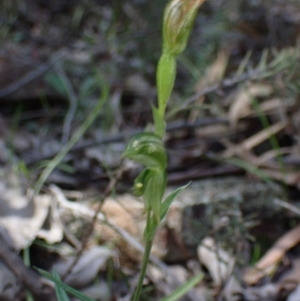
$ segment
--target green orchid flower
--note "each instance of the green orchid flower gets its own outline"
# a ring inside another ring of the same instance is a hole
[[[153,133],[146,132],[133,136],[130,140],[122,156],[126,157],[145,166],[145,168],[137,178],[134,183],[134,193],[139,196],[144,195],[145,211],[152,210],[157,221],[160,222],[161,212],[161,206],[160,206],[166,186],[166,174],[165,170],[167,165],[167,155],[161,138]]]

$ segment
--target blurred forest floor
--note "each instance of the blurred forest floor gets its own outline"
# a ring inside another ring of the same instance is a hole
[[[141,167],[120,158],[130,136],[152,126],[151,104],[156,104],[155,71],[161,48],[161,26],[163,10],[168,1],[124,0],[2,0],[0,4],[0,277],[0,300],[29,300],[30,293],[37,300],[55,300],[52,286],[36,272],[35,267],[50,271],[55,268],[66,283],[84,292],[96,300],[129,300],[136,282],[141,258],[144,221],[142,201],[132,195],[131,186]],[[202,272],[204,279],[181,300],[286,300],[291,301],[300,300],[300,56],[300,2],[296,0],[207,0],[200,9],[187,49],[179,58],[176,82],[167,113],[168,185],[171,189],[193,181],[172,207],[156,238],[151,261],[145,282],[143,300],[159,300],[195,274]]]

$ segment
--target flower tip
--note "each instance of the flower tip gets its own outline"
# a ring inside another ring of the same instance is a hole
[[[198,9],[205,0],[171,0],[165,9],[163,31],[164,41],[164,45],[167,52],[176,55],[180,54],[184,50]]]

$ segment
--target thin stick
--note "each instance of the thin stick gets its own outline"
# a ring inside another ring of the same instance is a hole
[[[99,214],[106,198],[110,195],[117,182],[122,175],[124,170],[121,167],[117,173],[116,177],[112,178],[104,193],[98,203],[97,209],[95,211],[91,222],[84,235],[83,236],[83,240],[81,244],[81,248],[76,254],[76,256],[74,260],[62,277],[64,281],[71,272],[72,274],[72,271],[76,265],[80,258],[83,252],[86,248],[88,244],[89,239],[94,230],[98,217]]]
[[[0,234],[0,259],[7,267],[19,280],[23,285],[26,288],[35,296],[37,300],[51,301],[56,300],[54,290],[44,282],[44,279],[32,270],[24,265],[22,260],[15,251],[9,248],[6,244],[4,240]]]

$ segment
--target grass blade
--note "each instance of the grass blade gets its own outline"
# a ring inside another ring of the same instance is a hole
[[[60,290],[63,290],[69,293],[83,301],[95,301],[95,300],[89,297],[73,288],[67,285],[60,280],[55,277],[57,276],[54,276],[47,272],[43,270],[36,268],[37,271],[44,277],[54,282],[55,284],[56,290],[57,292],[59,286],[59,292],[61,292]],[[59,299],[59,301],[66,301],[69,299]]]
[[[182,297],[184,295],[198,283],[201,281],[204,275],[201,273],[193,277],[184,284],[176,289],[172,294],[159,300],[160,301],[175,301]]]

